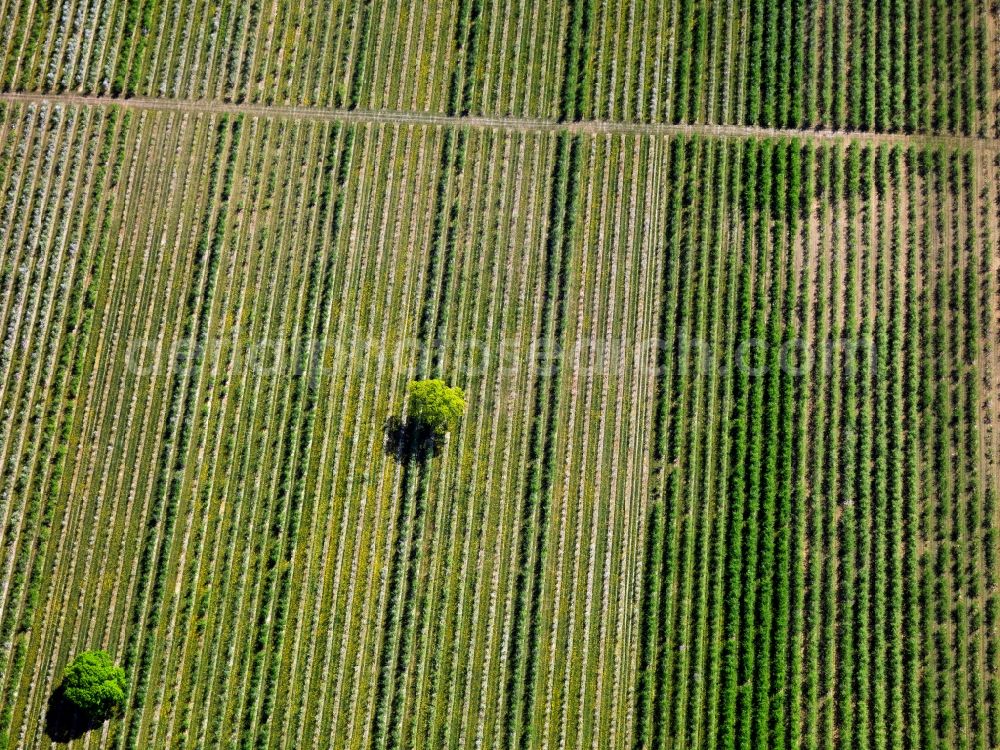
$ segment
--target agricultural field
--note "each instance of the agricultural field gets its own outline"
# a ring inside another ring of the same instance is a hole
[[[0,750],[70,745],[83,748],[762,750],[986,750],[1000,747],[1000,104],[997,89],[1000,17],[989,3],[944,0],[526,2],[316,3],[0,0],[0,281]],[[124,705],[115,717],[82,730],[59,713],[67,665],[90,649],[103,649],[124,672]],[[433,451],[406,438],[407,384],[434,377],[464,389],[467,411]]]
[[[12,32],[0,41],[0,90],[30,90],[422,112],[660,123],[742,124],[784,127],[1000,135],[995,84],[1000,29],[994,4],[979,0],[848,0],[824,2],[801,0],[606,0],[430,0],[418,3],[359,0],[332,0],[326,3],[165,0],[64,0],[2,0],[0,14]]]

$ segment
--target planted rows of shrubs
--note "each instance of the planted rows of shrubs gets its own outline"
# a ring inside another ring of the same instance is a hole
[[[691,429],[684,358],[669,350],[662,359],[653,458],[667,492],[652,494],[648,508],[636,697],[635,747],[643,748],[699,738],[698,713],[686,714],[704,692],[686,654],[693,638],[718,638],[717,742],[721,747],[828,747],[824,726],[862,747],[917,747],[971,734],[990,742],[994,670],[985,671],[979,653],[996,651],[984,620],[993,604],[984,584],[986,558],[995,554],[987,492],[977,466],[980,442],[977,425],[980,299],[981,268],[974,164],[970,155],[879,147],[815,148],[789,142],[742,142],[739,214],[745,223],[733,302],[736,338],[767,343],[742,353],[745,367],[735,366],[728,409],[729,469],[718,625],[688,616],[687,567],[701,563],[682,547],[698,527],[678,492],[707,470],[690,459],[700,437],[678,439]],[[675,145],[665,243],[677,243],[667,257],[661,327],[682,336],[697,334],[678,290],[691,290],[693,245],[683,207],[699,205],[687,194],[689,182],[719,185],[723,176],[692,168],[685,147]],[[782,345],[809,332],[818,343],[804,375],[781,362]],[[792,266],[801,252],[803,269]]]
[[[995,605],[989,569],[995,546],[990,489],[980,472],[981,355],[986,299],[978,167],[971,155],[854,145],[808,149],[798,141],[671,139],[655,238],[659,329],[682,341],[709,338],[709,350],[748,364],[705,375],[682,344],[659,351],[658,391],[652,403],[651,475],[633,735],[637,746],[700,745],[715,732],[724,747],[823,746],[833,725],[858,747],[946,745],[965,735],[990,743],[997,733]],[[313,498],[323,393],[312,390],[312,361],[287,390],[272,376],[265,398],[280,405],[246,422],[283,425],[253,440],[236,475],[255,487],[226,509],[239,509],[240,526],[204,536],[191,507],[214,502],[192,463],[209,438],[219,361],[207,366],[199,347],[166,383],[165,408],[149,517],[134,511],[145,545],[136,556],[133,592],[124,561],[108,595],[133,613],[121,631],[131,694],[130,713],[111,733],[119,746],[188,735],[188,716],[202,720],[197,739],[264,747],[288,739],[300,720],[279,713],[288,704],[277,689],[300,648],[303,573],[298,556]],[[0,131],[1,230],[11,243],[0,286],[5,332],[0,404],[13,415],[3,430],[4,614],[3,728],[38,708],[50,674],[22,676],[37,652],[57,653],[33,627],[48,620],[39,614],[52,549],[70,548],[50,531],[63,500],[62,467],[71,450],[77,389],[90,388],[85,363],[109,332],[92,339],[88,322],[98,302],[120,165],[112,168],[118,120],[98,110],[67,111],[50,120],[12,105]],[[361,724],[379,747],[403,747],[426,694],[446,657],[428,631],[453,615],[433,598],[457,561],[427,554],[456,533],[433,471],[412,466],[402,486],[400,510],[378,507],[393,519],[379,539],[394,561],[357,590],[380,604],[342,633],[342,612],[331,617],[329,644],[359,635],[358,666],[337,664],[336,726]],[[539,716],[555,707],[545,676],[553,523],[567,372],[559,366],[534,384],[525,487],[516,502],[515,566],[497,594],[500,612],[486,649],[509,640],[510,652],[486,698],[505,696],[503,728],[511,745],[535,744]],[[287,172],[267,177],[268,232],[304,239],[305,260],[270,286],[274,296],[294,278],[303,284],[276,327],[317,345],[330,335],[340,270],[326,244],[347,226],[368,222],[352,239],[377,235],[365,196],[350,220],[353,132],[313,125],[301,126]],[[413,327],[424,340],[446,339],[463,326],[469,300],[455,268],[469,252],[465,211],[488,213],[492,204],[478,193],[484,148],[479,137],[448,130],[432,147],[437,189],[429,189]],[[229,258],[242,241],[244,198],[261,186],[237,121],[213,133],[198,206],[189,284],[179,282],[180,336],[204,345],[220,314],[231,314]],[[538,304],[543,338],[555,344],[568,333],[580,227],[596,219],[579,216],[587,139],[564,133],[538,149],[552,189]],[[206,684],[184,685],[185,697],[166,719],[150,718],[150,707],[170,704],[176,682],[153,682],[161,654],[186,660],[173,624],[191,621],[206,622]],[[785,370],[782,346],[811,328],[821,340],[871,342],[871,348],[836,350],[834,367],[798,374]],[[235,582],[216,600],[199,589],[197,561],[212,538]],[[88,612],[71,637],[119,631],[112,612]],[[349,463],[351,497],[394,493]],[[422,375],[444,374],[451,354],[445,350],[413,364]],[[122,217],[135,248],[156,246],[155,229],[134,227]],[[393,193],[363,167],[358,193]],[[166,155],[141,178],[137,190],[165,179]],[[380,157],[387,128],[367,142],[373,160]],[[185,147],[154,130],[151,140],[166,149]],[[29,445],[38,449],[22,473],[14,470]],[[281,256],[258,235],[253,251]],[[375,661],[381,685],[360,672]],[[201,694],[218,712],[191,708]],[[365,394],[362,421],[377,412]],[[240,566],[242,534],[252,550]],[[206,494],[187,503],[191,484]],[[752,337],[764,346],[739,350]],[[815,286],[805,279],[817,262]]]
[[[107,174],[114,164],[110,154],[115,141],[116,119],[80,115],[84,120],[71,168],[74,173],[80,170],[81,147],[86,143],[87,174],[93,179],[77,191],[74,183],[68,186],[56,247],[68,248],[65,273],[72,274],[73,282],[65,278],[62,283],[72,285],[68,297],[60,296],[53,309],[49,324],[59,329],[49,350],[50,360],[45,364],[46,380],[35,394],[37,414],[45,404],[44,421],[38,423],[40,434],[31,471],[21,477],[24,508],[22,539],[17,555],[7,594],[3,627],[5,643],[14,642],[10,660],[2,669],[5,708],[0,718],[0,737],[7,737],[13,713],[13,697],[17,692],[26,660],[28,629],[38,603],[42,576],[46,571],[44,556],[60,491],[69,438],[93,312],[93,297],[89,286],[100,272],[103,255],[101,247],[94,249],[98,211],[83,211],[86,205],[104,205],[101,199]]]

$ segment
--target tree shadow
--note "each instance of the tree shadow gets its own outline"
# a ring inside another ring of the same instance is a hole
[[[397,415],[392,415],[386,421],[384,427],[386,452],[402,463],[413,461],[423,462],[439,455],[443,446],[443,439],[435,434],[423,425],[415,423],[411,420],[405,420]]]
[[[49,699],[44,724],[44,731],[51,741],[58,743],[68,743],[83,736],[88,731],[99,728],[103,722],[98,722],[80,712],[65,696],[63,687],[61,683]]]

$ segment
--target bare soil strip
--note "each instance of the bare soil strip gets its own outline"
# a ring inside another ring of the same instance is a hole
[[[992,153],[1000,152],[1000,140],[973,136],[912,134],[812,129],[796,129],[733,125],[642,123],[591,120],[573,122],[513,117],[453,116],[422,112],[351,109],[313,106],[273,105],[202,100],[136,97],[130,98],[25,92],[0,92],[0,102],[47,103],[67,105],[116,106],[137,110],[176,111],[247,115],[255,117],[281,117],[352,123],[398,123],[431,126],[453,126],[526,132],[615,133],[657,136],[672,135],[701,135],[722,138],[762,137],[767,138],[795,137],[845,143],[880,144],[922,147],[938,147]]]

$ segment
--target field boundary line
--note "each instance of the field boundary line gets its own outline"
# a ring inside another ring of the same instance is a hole
[[[90,96],[77,94],[53,94],[30,92],[0,92],[0,102],[23,103],[46,103],[68,106],[119,106],[125,109],[244,115],[252,117],[292,118],[363,124],[408,124],[426,126],[446,126],[501,130],[511,132],[567,132],[573,134],[631,134],[652,136],[697,135],[726,139],[755,137],[764,138],[800,138],[814,141],[871,145],[896,145],[929,148],[935,147],[1000,154],[1000,140],[976,136],[811,129],[778,128],[744,125],[645,123],[593,120],[562,122],[547,119],[469,115],[462,116],[424,112],[354,109],[297,105],[271,105],[255,103],[232,103],[223,101],[143,97]]]

